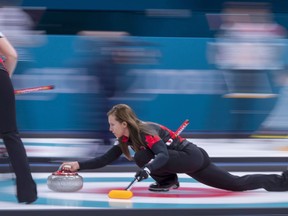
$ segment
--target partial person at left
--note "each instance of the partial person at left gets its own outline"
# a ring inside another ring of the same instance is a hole
[[[1,137],[7,150],[11,164],[16,176],[16,190],[17,202],[22,203],[29,204],[35,202],[37,199],[37,186],[32,176],[30,167],[27,155],[26,150],[20,137],[17,126],[16,117],[16,107],[14,90],[11,78],[15,69],[17,65],[17,52],[7,38],[0,32],[0,105],[0,129]]]

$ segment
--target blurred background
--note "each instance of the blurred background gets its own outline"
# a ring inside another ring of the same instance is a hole
[[[175,0],[111,0],[99,1],[83,0],[79,1],[71,0],[1,0],[0,15],[1,32],[7,36],[19,53],[19,62],[12,79],[15,89],[26,88],[45,85],[55,85],[55,89],[49,91],[17,95],[17,115],[19,128],[30,157],[71,158],[93,156],[106,150],[114,141],[108,129],[106,113],[113,104],[126,103],[134,108],[140,119],[161,123],[174,130],[187,118],[191,122],[183,133],[184,137],[195,139],[224,139],[229,143],[235,143],[237,139],[254,139],[255,146],[264,139],[272,140],[287,157],[288,144],[286,142],[288,131],[288,52],[287,46],[288,12],[288,1],[278,0],[247,1]]]

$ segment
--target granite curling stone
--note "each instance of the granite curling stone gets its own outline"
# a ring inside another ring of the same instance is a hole
[[[48,188],[53,191],[58,192],[75,192],[83,188],[83,178],[76,172],[67,171],[63,170],[59,170],[55,172],[53,172],[49,177],[48,175],[47,184]]]

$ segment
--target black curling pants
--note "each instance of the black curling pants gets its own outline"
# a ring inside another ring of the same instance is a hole
[[[0,70],[0,128],[1,136],[6,147],[12,167],[15,173],[16,177],[16,183],[17,197],[19,202],[31,203],[37,199],[37,191],[36,184],[33,179],[32,176],[25,149],[17,130],[16,117],[15,99],[14,90],[10,77],[6,71]]]
[[[177,173],[184,173],[190,176],[196,180],[206,185],[217,188],[232,191],[242,191],[258,189],[262,188],[268,191],[288,191],[288,171],[284,171],[282,175],[272,174],[255,174],[240,176],[233,175],[212,163],[206,151],[191,143],[182,150],[181,151],[173,150],[169,150],[169,161],[160,169],[151,171],[150,176],[161,185],[167,185],[178,181]],[[154,156],[151,150],[142,150],[134,154],[134,160],[139,167],[142,167],[151,160]]]

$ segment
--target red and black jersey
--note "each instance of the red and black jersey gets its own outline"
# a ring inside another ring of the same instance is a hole
[[[184,148],[187,145],[188,141],[180,136],[177,136],[176,133],[164,126],[156,123],[150,122],[145,123],[148,124],[151,128],[154,133],[153,135],[149,134],[146,134],[142,133],[141,136],[143,140],[143,142],[147,145],[143,148],[147,148],[152,149],[152,148],[158,141],[162,140],[166,145],[168,149],[180,150]],[[122,143],[126,143],[133,148],[133,144],[131,142],[128,137],[124,136],[120,138]],[[168,142],[171,138],[174,142]]]
[[[0,55],[0,70],[8,71],[7,70],[5,67],[3,58],[5,57]],[[0,39],[4,37],[2,33],[0,31]]]
[[[188,141],[180,136],[177,136],[174,131],[173,131],[162,125],[156,123],[150,122],[146,123],[151,126],[155,131],[158,136],[157,137],[161,139],[166,145],[168,149],[180,150],[184,148],[187,145]],[[145,135],[145,140],[149,148],[153,146],[153,140],[151,135]],[[172,139],[174,141],[171,143],[167,143],[169,139]]]
[[[149,162],[146,166],[151,171],[155,170],[160,168],[166,164],[169,158],[168,149],[181,150],[190,143],[187,140],[182,138],[181,136],[177,136],[174,132],[167,128],[159,124],[149,122],[148,124],[154,132],[153,135],[149,134],[142,133],[141,136],[146,146],[143,146],[143,150],[149,148],[154,155],[154,159]],[[80,162],[79,163],[81,169],[93,169],[100,168],[104,166],[109,164],[119,158],[122,153],[121,149],[117,143],[107,152],[103,155],[99,157],[86,161]],[[120,138],[121,142],[125,143],[133,148],[133,145],[128,137],[124,136]],[[172,137],[173,142],[168,145],[165,143]]]

